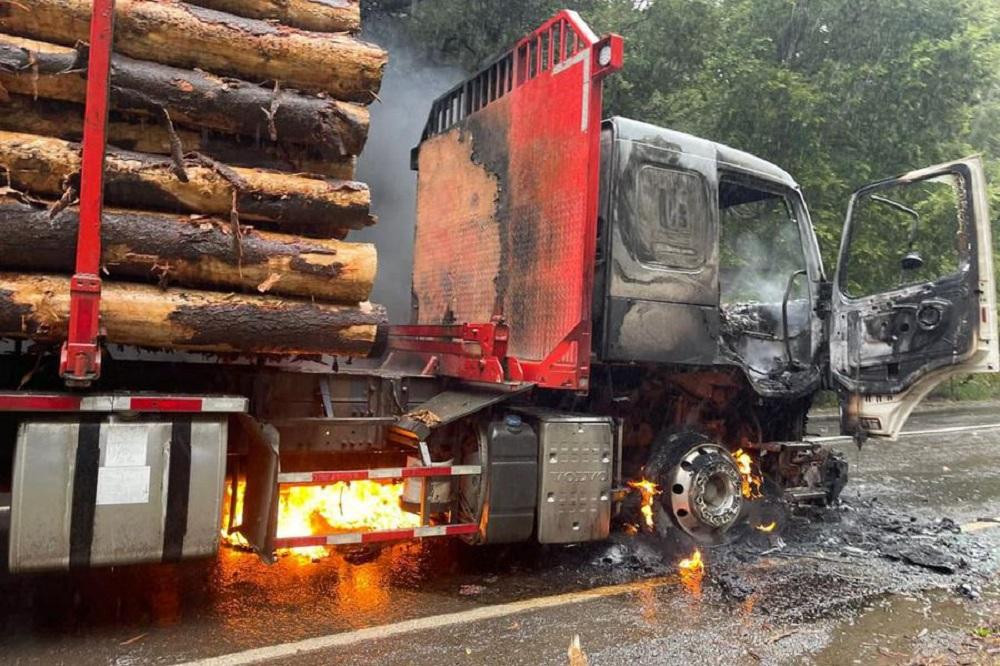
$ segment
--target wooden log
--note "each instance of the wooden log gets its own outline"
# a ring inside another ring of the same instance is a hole
[[[283,24],[311,31],[326,32],[359,32],[361,25],[361,13],[359,0],[190,0],[191,4],[197,5],[250,18],[275,20]]]
[[[383,307],[366,303],[356,306],[323,305],[264,296],[246,296],[199,291],[163,290],[153,286],[105,282],[101,302],[101,322],[108,343],[163,349],[224,353],[365,355],[376,339],[377,327],[386,320]],[[0,273],[0,336],[44,342],[58,342],[66,338],[69,310],[69,278],[17,273]]]
[[[354,180],[356,159],[352,156],[327,158],[305,146],[280,145],[271,143],[259,143],[247,138],[221,135],[208,131],[197,132],[176,126],[175,133],[185,151],[194,151],[228,164],[252,168],[257,167],[307,175],[323,176],[343,180]],[[78,142],[82,139],[82,105],[50,100],[33,100],[26,96],[11,94],[4,100],[0,99],[0,130],[21,132],[43,136],[50,136]],[[138,152],[168,155],[172,152],[171,138],[163,123],[126,113],[115,113],[110,120],[108,128],[110,145]]]
[[[186,70],[115,55],[111,62],[111,100],[114,110],[146,114],[165,127],[164,110],[176,125],[260,138],[265,141],[307,145],[336,157],[359,154],[363,150],[369,127],[369,111],[363,106],[288,90],[268,89],[243,81],[224,79],[204,72]],[[75,49],[29,39],[0,35],[0,85],[9,92],[35,97],[82,103],[86,96],[86,55],[84,47]]]
[[[340,181],[255,169],[232,167],[203,158],[182,159],[183,174],[178,171],[178,163],[165,157],[109,148],[105,163],[105,200],[114,205],[229,217],[235,205],[241,221],[266,221],[279,228],[300,229],[326,229],[326,236],[336,235],[348,229],[359,229],[373,222],[369,212],[370,194],[366,185],[352,181]],[[6,172],[10,186],[35,196],[60,198],[68,185],[79,181],[81,145],[59,139],[28,134],[0,131],[0,167]]]
[[[173,0],[117,0],[115,50],[131,57],[189,69],[198,69],[255,81],[267,80],[280,82],[283,87],[326,93],[335,98],[350,101],[371,102],[378,92],[387,56],[381,48],[349,36],[304,31],[259,20],[243,18]],[[31,0],[31,2],[0,2],[0,31],[67,45],[89,40],[91,0]]]
[[[102,223],[102,267],[110,279],[156,282],[190,287],[300,297],[335,303],[356,303],[368,300],[376,274],[377,257],[374,245],[330,240],[308,240],[291,236],[244,229],[237,240],[229,224],[217,220],[112,209],[106,211]],[[48,209],[20,201],[11,195],[0,197],[0,269],[50,273],[73,273],[79,214],[73,207],[51,217]]]
[[[83,127],[83,106],[51,100],[33,100],[25,95],[11,94],[0,102],[0,130],[26,133],[41,136],[48,136],[75,141],[82,141]],[[136,122],[125,122],[111,117],[108,125],[110,145],[140,152],[159,154],[171,154],[170,137],[160,124],[148,122],[146,118],[136,118]],[[201,151],[201,133],[178,127],[174,130],[185,150]]]

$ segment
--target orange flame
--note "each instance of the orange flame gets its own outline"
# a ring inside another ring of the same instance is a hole
[[[418,515],[406,511],[399,505],[404,489],[404,483],[381,483],[374,481],[353,481],[321,486],[295,486],[282,489],[279,497],[278,537],[300,536],[325,532],[403,529],[420,526],[420,519]]]
[[[776,522],[772,522],[766,525],[757,525],[756,528],[758,530],[765,533],[770,533],[774,531],[777,526]]]
[[[420,517],[403,509],[399,502],[404,490],[404,483],[381,483],[374,481],[352,481],[320,486],[301,486],[283,487],[279,494],[277,537],[289,537],[348,532],[414,528],[420,525]],[[284,552],[315,559],[328,555],[327,547],[317,546],[288,549]],[[245,482],[240,482],[238,486],[234,525],[239,525],[242,519]],[[239,533],[227,534],[223,527],[223,540],[230,545],[246,547],[247,541]],[[227,486],[225,514],[228,510],[231,491]],[[223,525],[227,525],[228,514],[224,516]]]
[[[704,564],[700,550],[697,548],[691,556],[680,561],[678,566],[682,575],[687,574],[703,574],[705,569]]]
[[[738,466],[742,479],[742,495],[747,499],[755,499],[761,497],[762,477],[754,472],[754,461],[750,454],[741,449],[737,449],[732,455]]]
[[[241,533],[237,532],[228,533],[227,528],[231,523],[233,527],[237,527],[242,523],[244,498],[246,482],[241,480],[237,483],[235,508],[232,504],[233,483],[226,483],[223,501],[223,514],[221,536],[224,543],[237,548],[249,548],[249,543]],[[233,507],[233,519],[230,524],[230,511]]]
[[[654,482],[644,479],[637,481],[629,481],[628,486],[639,491],[641,495],[641,505],[640,510],[644,520],[645,526],[649,529],[654,528],[653,505],[655,496],[661,494],[662,490]]]
[[[680,578],[681,582],[688,591],[696,598],[700,597],[702,580],[705,572],[705,565],[700,550],[696,549],[691,556],[680,561],[678,565]]]

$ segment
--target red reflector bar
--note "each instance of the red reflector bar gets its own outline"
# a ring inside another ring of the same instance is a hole
[[[51,411],[78,411],[81,407],[81,398],[67,395],[41,395],[19,394],[0,394],[0,411],[46,412]]]
[[[133,411],[189,412],[202,412],[203,402],[200,398],[168,398],[146,397],[133,397],[130,401],[130,406]]]
[[[453,476],[468,476],[481,474],[482,468],[478,465],[460,465],[444,467],[419,467],[389,468],[361,470],[327,471],[279,474],[278,483],[282,485],[319,485],[362,480],[413,478]]]
[[[216,413],[221,414],[246,412],[248,404],[247,398],[239,396],[205,396],[149,395],[135,396],[127,394],[91,394],[77,395],[65,393],[38,393],[17,391],[13,392],[0,392],[0,412],[79,412],[102,413],[125,412],[166,413]]]
[[[395,541],[445,536],[453,536],[478,533],[479,528],[478,524],[458,524],[454,525],[429,526],[410,529],[344,533],[329,535],[313,535],[309,536],[276,538],[274,544],[276,549],[323,546],[332,546]]]

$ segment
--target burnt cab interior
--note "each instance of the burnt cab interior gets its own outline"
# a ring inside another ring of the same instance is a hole
[[[617,117],[605,123],[602,138],[602,202],[595,304],[598,347],[605,362],[642,362],[692,366],[734,365],[741,367],[761,395],[801,395],[818,388],[821,378],[818,356],[822,341],[822,327],[811,313],[825,278],[816,240],[799,187],[788,173],[757,157],[697,137]]]

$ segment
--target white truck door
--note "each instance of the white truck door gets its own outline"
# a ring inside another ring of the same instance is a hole
[[[830,363],[833,380],[842,397],[842,428],[845,434],[896,438],[914,407],[939,383],[956,374],[997,371],[1000,361],[991,234],[986,181],[981,158],[976,157],[923,169],[870,185],[856,192],[851,199],[834,283],[830,340]]]

